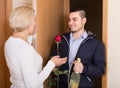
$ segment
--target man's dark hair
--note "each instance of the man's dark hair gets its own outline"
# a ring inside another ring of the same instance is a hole
[[[73,12],[80,12],[81,19],[82,18],[86,18],[86,13],[85,9],[81,8],[74,8],[76,9],[72,9],[71,8],[70,13]]]

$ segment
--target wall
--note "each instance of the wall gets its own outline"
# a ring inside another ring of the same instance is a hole
[[[120,5],[120,1],[118,0],[108,0],[108,88],[120,88],[120,67],[119,69],[120,65],[120,38],[119,40],[120,36],[120,9],[119,11]]]
[[[19,6],[24,5],[32,6],[32,0],[12,0],[13,5],[11,6],[14,8]]]
[[[36,46],[39,53],[43,56],[44,60],[44,65],[47,62],[49,54],[51,47],[52,44],[54,39],[55,35],[60,34],[63,32],[64,28],[63,17],[64,19],[63,10],[63,4],[64,6],[63,0],[38,0],[37,3],[37,22],[38,28],[36,42],[37,45]]]
[[[0,0],[0,7],[1,5],[0,12],[0,88],[5,88],[5,61],[4,56],[3,49],[5,38],[4,34],[5,36],[5,11],[4,6],[5,8],[4,4],[5,4],[4,0]]]

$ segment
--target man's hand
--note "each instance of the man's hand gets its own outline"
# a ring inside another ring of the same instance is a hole
[[[79,62],[75,61],[73,62],[74,66],[73,69],[75,72],[82,73],[83,71],[84,67],[82,63],[83,62]]]

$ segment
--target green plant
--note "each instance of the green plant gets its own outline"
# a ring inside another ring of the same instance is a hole
[[[66,74],[64,75],[68,75],[69,74],[68,70],[63,71],[59,70],[59,66],[57,69],[56,67],[54,71],[53,69],[53,71],[49,77],[48,76],[47,84],[47,88],[59,88],[59,75]]]

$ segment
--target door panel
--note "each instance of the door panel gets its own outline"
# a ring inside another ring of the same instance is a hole
[[[0,88],[10,88],[9,75],[8,69],[5,61],[4,52],[4,45],[5,41],[11,33],[10,30],[8,23],[8,17],[11,10],[11,4],[12,6],[11,1],[13,0],[0,0],[0,7],[1,5],[0,12]]]
[[[5,6],[5,0],[0,0],[0,7],[1,5],[0,12],[0,88],[5,88],[5,65],[4,52],[3,54],[4,50],[3,52],[3,47],[5,39],[5,8],[4,10]]]

